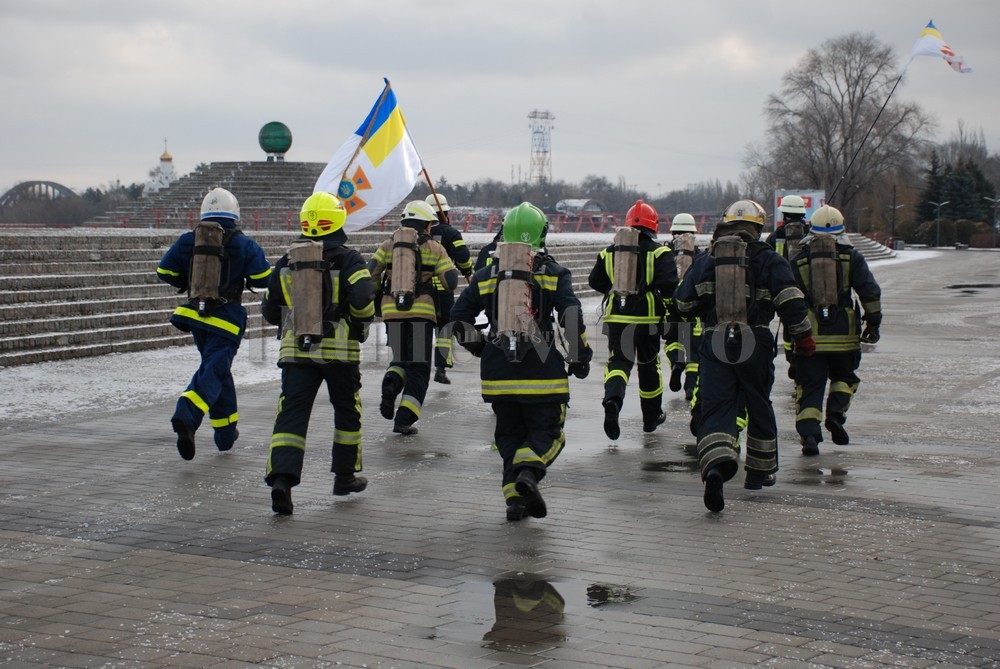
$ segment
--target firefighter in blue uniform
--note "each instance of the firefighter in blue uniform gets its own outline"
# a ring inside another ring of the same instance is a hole
[[[219,298],[201,308],[193,299],[177,307],[169,321],[180,330],[191,333],[201,359],[200,365],[177,402],[171,422],[177,437],[177,449],[183,459],[192,460],[195,454],[195,434],[207,413],[214,431],[214,441],[219,451],[229,451],[238,437],[237,396],[231,368],[246,329],[247,313],[241,302],[245,287],[264,287],[268,283],[271,267],[261,247],[238,229],[240,210],[238,201],[232,193],[222,188],[214,188],[203,198],[200,220],[217,223],[223,228],[222,249],[197,249],[195,243],[195,232],[184,232],[160,260],[157,270],[158,277],[184,292],[190,289],[192,261],[196,253],[222,254],[218,293]]]
[[[547,225],[546,216],[536,207],[526,202],[510,210],[504,218],[504,241],[530,243],[534,251],[530,277],[523,278],[530,287],[531,312],[537,329],[538,342],[522,342],[514,359],[508,356],[509,347],[498,334],[498,282],[517,278],[505,278],[498,272],[498,261],[477,272],[457,300],[451,315],[460,344],[482,359],[480,369],[483,400],[491,405],[496,418],[494,440],[503,462],[502,486],[508,520],[517,521],[527,516],[543,518],[548,512],[537,485],[563,449],[565,438],[563,430],[569,396],[568,373],[581,379],[588,375],[592,351],[586,340],[581,305],[573,290],[571,273],[545,254],[543,249]],[[569,349],[570,364],[555,346],[555,321],[565,330]],[[477,316],[484,311],[489,321],[490,329],[485,339],[474,326]]]
[[[780,255],[791,262],[794,257],[798,255],[801,241],[809,231],[809,223],[805,218],[807,211],[804,198],[797,195],[786,195],[780,199],[778,209],[782,217],[782,225],[768,235],[766,241]],[[794,356],[792,342],[787,332],[782,332],[782,342],[785,358],[788,365],[787,375],[791,379],[795,380],[795,366],[798,356]]]
[[[809,456],[819,454],[818,444],[824,440],[819,422],[824,416],[823,401],[828,379],[829,387],[826,402],[824,424],[836,445],[849,444],[849,436],[844,426],[847,412],[860,381],[856,373],[861,361],[860,343],[874,344],[878,341],[881,321],[881,290],[864,257],[852,244],[845,233],[844,220],[840,210],[824,205],[812,217],[810,232],[803,240],[803,250],[793,260],[793,269],[800,288],[806,296],[816,345],[816,355],[796,361],[796,428],[801,440],[803,454]],[[835,304],[823,305],[815,287],[821,256],[831,257],[829,285],[836,286]],[[819,241],[829,237],[827,244],[832,250],[819,250]],[[858,309],[855,295],[860,300],[863,316]]]
[[[453,291],[457,285],[458,274],[444,247],[429,236],[436,218],[433,209],[423,201],[415,200],[405,206],[401,219],[401,226],[415,230],[417,248],[413,250],[420,263],[413,268],[416,282],[411,304],[400,307],[388,289],[383,288],[380,309],[393,357],[383,378],[380,412],[383,417],[394,421],[393,432],[404,435],[416,434],[419,430],[414,424],[419,418],[430,380],[433,334],[442,317],[436,305],[438,297],[445,291]],[[374,253],[367,265],[376,284],[391,285],[393,274],[394,239],[390,237],[384,241]],[[398,408],[395,403],[402,392]]]
[[[690,403],[692,414],[696,414],[696,392],[699,368],[697,350],[700,340],[702,327],[700,321],[690,323],[678,318],[671,307],[668,313],[664,337],[665,341],[664,350],[670,369],[669,389],[674,392],[684,391],[686,400]],[[672,217],[670,231],[673,237],[670,245],[678,266],[678,281],[683,280],[681,260],[686,259],[685,267],[689,267],[693,259],[705,251],[694,245],[693,249],[683,248],[682,235],[690,235],[692,243],[697,229],[694,217],[687,213],[680,213]]]
[[[730,205],[716,229],[714,245],[722,236],[738,236],[746,242],[746,256],[716,260],[711,252],[697,257],[674,294],[674,304],[680,313],[703,318],[704,332],[701,343],[699,381],[702,409],[698,433],[698,448],[702,478],[705,484],[704,502],[709,511],[718,512],[724,508],[723,484],[739,470],[737,419],[744,406],[748,415],[745,488],[756,489],[774,484],[778,463],[776,422],[770,398],[774,377],[774,337],[768,327],[776,312],[793,339],[799,354],[809,355],[815,348],[805,300],[793,277],[790,265],[759,238],[767,216],[760,204],[750,200],[741,200]],[[746,296],[746,327],[734,327],[719,323],[716,308],[724,299],[717,295],[716,268],[721,262],[745,267],[746,285],[738,291]]]
[[[660,344],[667,306],[677,285],[677,268],[671,248],[656,241],[659,223],[658,212],[650,205],[639,199],[627,212],[625,224],[638,230],[638,249],[620,250],[613,244],[601,250],[588,278],[589,287],[604,295],[604,328],[607,335],[609,354],[604,376],[604,430],[609,439],[616,440],[620,437],[619,414],[623,405],[628,381],[633,366],[637,364],[640,404],[644,432],[652,432],[666,420],[662,407],[663,379],[661,367]],[[614,293],[615,265],[616,253],[636,253],[635,294],[618,296]]]
[[[450,207],[445,197],[437,192],[426,197],[425,201],[436,213],[436,221],[430,232],[431,238],[442,245],[455,266],[468,282],[473,270],[473,263],[470,252],[461,233],[450,225],[449,215]],[[438,314],[434,355],[435,383],[450,384],[445,370],[453,366],[453,342],[452,329],[449,324],[449,315],[454,305],[454,287],[448,288],[442,284],[439,279],[434,279],[435,295]]]
[[[346,245],[347,237],[343,229],[347,213],[341,201],[330,193],[316,192],[304,201],[300,216],[302,239],[322,242],[322,292],[315,298],[321,300],[323,333],[319,342],[303,343],[293,329],[295,306],[293,284],[298,269],[286,253],[277,263],[261,305],[262,315],[268,323],[279,326],[281,339],[278,365],[281,369],[282,384],[265,473],[265,481],[271,488],[272,510],[286,516],[293,512],[291,489],[300,483],[309,423],[316,395],[324,381],[334,410],[331,470],[334,474],[333,495],[342,496],[363,491],[367,485],[367,478],[355,475],[362,470],[362,420],[359,393],[361,387],[360,362],[360,344],[366,338],[368,324],[374,317],[374,285],[363,256]]]

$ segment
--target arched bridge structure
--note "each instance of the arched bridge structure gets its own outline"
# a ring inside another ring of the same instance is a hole
[[[0,211],[5,210],[23,201],[52,200],[62,197],[79,197],[76,193],[64,185],[49,181],[25,181],[14,186],[0,197]]]

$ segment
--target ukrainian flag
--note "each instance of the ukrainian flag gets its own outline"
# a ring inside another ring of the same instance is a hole
[[[376,222],[385,214],[395,207],[409,194],[416,183],[423,168],[421,160],[411,139],[394,93],[387,78],[383,91],[362,124],[335,153],[318,179],[313,191],[334,192],[344,203],[348,213],[344,228],[349,232],[359,230]]]

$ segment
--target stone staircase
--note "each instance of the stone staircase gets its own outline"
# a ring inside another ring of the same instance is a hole
[[[176,238],[179,231],[96,228],[61,230],[0,228],[0,367],[47,361],[137,351],[191,343],[190,335],[179,331],[167,322],[170,314],[183,297],[156,277],[155,270],[159,260]],[[594,295],[585,282],[602,243],[568,240],[553,240],[550,251],[573,272],[575,289],[581,297]],[[273,265],[298,233],[270,231],[247,232],[261,244]],[[257,308],[261,295],[248,292],[243,295],[249,314],[247,338],[273,336],[273,328],[262,321]],[[368,259],[387,233],[353,233],[349,243]],[[482,244],[470,240],[468,244],[474,255]]]
[[[857,233],[849,233],[848,236],[855,248],[859,250],[865,257],[869,261],[891,258],[896,256],[897,252],[884,245]]]

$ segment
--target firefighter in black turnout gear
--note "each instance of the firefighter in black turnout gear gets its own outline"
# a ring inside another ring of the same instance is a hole
[[[451,226],[449,216],[450,207],[445,197],[437,192],[426,197],[425,201],[436,214],[436,221],[430,231],[430,237],[443,246],[456,268],[468,282],[473,270],[473,264],[470,251],[459,231]],[[438,314],[434,354],[435,372],[434,381],[443,384],[451,384],[445,369],[453,367],[453,339],[452,330],[449,324],[449,316],[454,304],[454,287],[448,288],[435,278],[434,285],[437,292],[435,296]]]
[[[366,338],[368,325],[374,317],[374,286],[367,266],[360,253],[346,246],[347,237],[343,227],[347,212],[342,203],[332,194],[317,191],[304,202],[300,216],[302,235],[277,263],[260,309],[266,322],[279,326],[280,346],[278,365],[281,369],[281,388],[264,479],[271,488],[272,510],[284,516],[293,513],[291,489],[300,483],[309,421],[317,392],[325,381],[334,413],[331,470],[335,475],[332,494],[342,496],[363,491],[367,485],[366,478],[355,475],[362,470],[362,432],[360,392],[360,344]]]
[[[704,503],[714,513],[724,509],[723,484],[738,471],[737,418],[744,405],[748,416],[745,488],[756,489],[773,484],[778,465],[777,428],[770,397],[774,379],[774,338],[768,326],[776,312],[793,339],[797,350],[807,356],[815,349],[806,303],[794,280],[790,265],[759,238],[767,217],[762,207],[752,200],[740,200],[729,206],[716,230],[711,251],[697,258],[674,294],[674,305],[681,314],[701,317],[705,328],[700,348],[700,389],[702,412],[697,436],[702,478],[705,483]]]
[[[504,241],[498,249],[499,259],[474,275],[470,284],[459,296],[451,315],[460,344],[482,359],[480,368],[483,400],[491,405],[496,418],[494,440],[503,461],[502,490],[507,506],[507,520],[518,521],[527,515],[542,519],[548,511],[537,486],[565,445],[564,425],[569,394],[568,373],[581,379],[588,375],[592,351],[586,340],[581,305],[572,288],[572,275],[543,251],[547,222],[545,215],[528,202],[509,210],[504,221]],[[568,352],[566,359],[556,346],[556,319],[566,336]],[[489,319],[489,331],[484,338],[473,324],[483,311]]]
[[[779,201],[778,210],[782,218],[782,224],[767,237],[766,241],[780,255],[791,262],[800,252],[803,239],[809,231],[809,222],[804,219],[807,212],[805,200],[801,196],[795,195],[785,195]],[[795,366],[797,359],[794,353],[791,339],[787,331],[782,331],[782,342],[785,358],[788,365],[787,375],[791,379],[795,380]]]
[[[626,216],[627,228],[618,229],[614,243],[601,251],[588,279],[589,286],[604,295],[604,328],[608,339],[609,355],[604,376],[604,430],[609,439],[616,440],[620,437],[619,415],[624,402],[626,388],[633,365],[638,365],[639,393],[644,432],[653,432],[666,418],[662,409],[663,377],[661,368],[660,345],[668,303],[678,282],[676,265],[671,248],[656,241],[659,223],[658,212],[650,205],[639,199],[629,210]]]
[[[177,402],[171,422],[177,437],[177,449],[183,459],[192,460],[195,454],[195,433],[207,414],[214,430],[214,440],[218,451],[230,451],[238,437],[237,397],[231,366],[245,332],[247,315],[242,299],[245,286],[263,288],[268,284],[271,267],[261,247],[239,229],[240,210],[237,198],[227,190],[217,187],[204,196],[201,208],[201,221],[193,231],[183,233],[162,258],[157,268],[157,277],[188,294],[188,300],[173,312],[170,322],[180,330],[191,333],[201,359],[200,365]]]
[[[871,272],[863,255],[855,249],[846,235],[842,213],[829,205],[815,211],[810,232],[803,240],[803,249],[792,261],[798,285],[806,296],[816,345],[816,355],[796,361],[796,428],[801,440],[803,455],[817,455],[823,438],[819,423],[823,416],[823,396],[829,379],[824,424],[836,445],[849,444],[849,436],[844,426],[847,412],[860,381],[856,373],[861,361],[860,343],[874,344],[878,341],[881,321],[881,289]],[[855,296],[862,302],[859,311]]]
[[[697,351],[702,331],[701,321],[687,322],[675,316],[671,299],[664,336],[665,341],[664,350],[670,369],[669,389],[674,392],[684,390],[686,400],[690,403],[692,415],[696,415],[696,394],[699,366]],[[678,282],[681,281],[696,256],[706,251],[697,247],[695,235],[697,231],[694,217],[687,213],[679,213],[672,218],[670,230],[672,237],[670,244],[677,266]]]
[[[435,217],[432,208],[423,201],[415,200],[405,206],[401,220],[401,227],[380,245],[368,263],[373,280],[382,285],[380,308],[393,358],[383,378],[380,412],[383,417],[394,422],[393,431],[403,435],[416,434],[418,430],[414,424],[419,418],[430,380],[433,335],[436,325],[442,324],[436,301],[443,293],[453,291],[457,285],[458,274],[444,247],[429,236]],[[401,394],[399,408],[395,409],[395,400]]]

